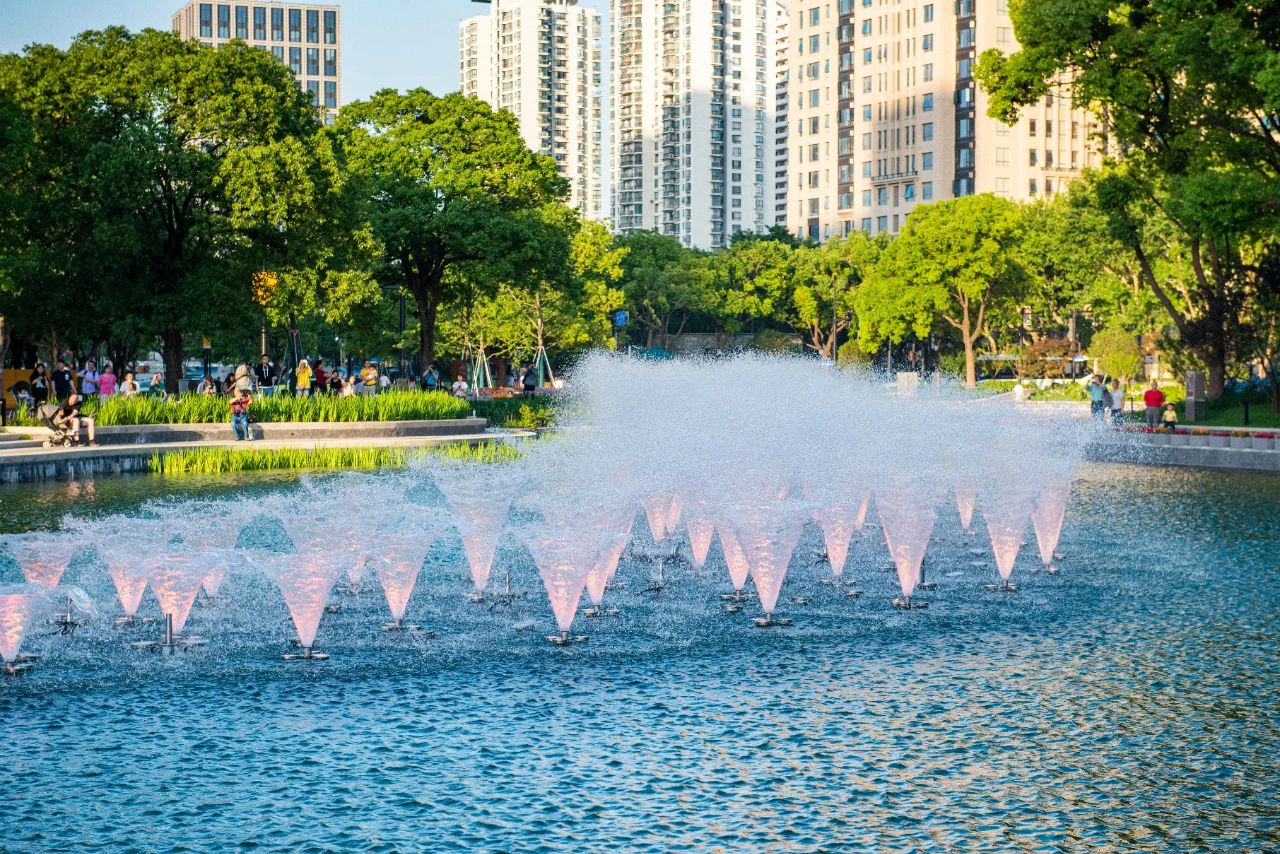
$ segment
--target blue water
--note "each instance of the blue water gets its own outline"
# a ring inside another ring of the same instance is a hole
[[[939,583],[928,610],[901,615],[887,607],[896,585],[870,529],[851,557],[865,597],[840,599],[802,559],[819,539],[810,529],[782,593],[810,595],[810,605],[782,607],[794,627],[766,631],[719,612],[716,595],[727,586],[717,544],[704,577],[678,568],[661,599],[640,592],[651,570],[627,557],[619,572],[631,587],[610,595],[622,618],[577,625],[592,635],[587,645],[557,650],[541,640],[553,624],[539,591],[508,614],[468,605],[456,541],[442,541],[425,567],[408,616],[439,631],[435,641],[382,635],[385,606],[376,590],[324,619],[318,639],[333,661],[290,665],[278,659],[292,633],[277,593],[248,577],[227,581],[220,605],[195,610],[188,630],[219,643],[173,660],[131,652],[105,618],[72,640],[37,635],[25,648],[47,655],[38,671],[0,681],[2,851],[568,851],[644,850],[947,851],[1262,851],[1280,848],[1280,664],[1276,620],[1280,613],[1280,478],[1095,465],[1083,471],[1067,515],[1061,575],[1028,574],[1037,561],[1031,544],[1019,564],[1020,593],[984,591],[991,570],[976,569],[951,507],[943,513],[927,565]],[[529,559],[507,542],[499,555],[519,587],[537,590]],[[84,556],[75,570],[109,617],[115,606]],[[537,631],[512,630],[533,618]]]

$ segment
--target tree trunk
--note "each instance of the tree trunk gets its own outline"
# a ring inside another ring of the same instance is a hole
[[[183,336],[181,332],[171,331],[161,332],[162,352],[165,365],[165,388],[171,394],[180,394],[183,390],[181,386],[183,371]]]
[[[9,343],[9,331],[4,316],[0,315],[0,426],[7,426],[7,391],[5,371],[4,367]]]
[[[439,286],[428,285],[419,292],[411,290],[418,312],[419,326],[419,351],[418,360],[419,376],[424,375],[435,358],[436,326],[438,314]]]
[[[977,336],[971,333],[971,320],[967,300],[962,306],[961,332],[964,345],[966,378],[965,384],[966,388],[976,388],[976,359],[974,346]]]

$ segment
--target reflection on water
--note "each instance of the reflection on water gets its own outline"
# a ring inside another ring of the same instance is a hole
[[[277,659],[292,630],[283,601],[268,582],[232,575],[223,586],[221,607],[195,610],[191,624],[221,644],[173,661],[131,654],[108,625],[70,642],[46,637],[43,667],[23,679],[0,681],[0,714],[8,747],[0,778],[8,809],[0,850],[216,850],[239,846],[278,850],[726,850],[1261,851],[1275,848],[1280,828],[1276,753],[1280,738],[1280,593],[1280,478],[1098,466],[1085,469],[1071,500],[1062,539],[1062,575],[1027,574],[1040,563],[1034,548],[1024,549],[1014,574],[1023,591],[1001,595],[982,589],[992,571],[973,570],[954,506],[943,507],[926,562],[938,583],[930,610],[901,615],[886,606],[898,587],[872,530],[856,538],[846,570],[868,593],[854,601],[816,585],[827,569],[795,564],[783,590],[811,593],[812,604],[788,610],[796,627],[768,633],[717,611],[727,572],[717,538],[702,577],[684,568],[660,601],[638,592],[649,571],[625,556],[617,574],[632,586],[611,596],[624,616],[592,628],[590,644],[552,650],[539,637],[551,626],[546,604],[532,597],[509,614],[472,606],[460,540],[444,538],[432,550],[407,615],[441,632],[435,642],[382,636],[385,604],[376,591],[321,622],[319,644],[335,658],[322,666],[290,666]],[[539,590],[536,569],[517,543],[504,536],[496,562],[524,589]],[[118,511],[147,494],[132,481],[102,481],[89,502]],[[87,494],[72,499],[32,498],[50,519]],[[7,492],[0,504],[11,529],[24,518]],[[798,555],[821,545],[821,532],[810,524]],[[540,624],[537,632],[511,631],[528,618]]]

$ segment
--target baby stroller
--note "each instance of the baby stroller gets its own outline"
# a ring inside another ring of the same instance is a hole
[[[38,407],[38,417],[41,423],[51,431],[51,435],[43,442],[43,447],[69,447],[72,443],[71,429],[64,425],[60,426],[55,422],[54,416],[60,407],[56,404],[45,404]]]

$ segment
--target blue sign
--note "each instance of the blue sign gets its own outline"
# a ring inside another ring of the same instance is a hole
[[[629,320],[629,311],[625,310],[616,310],[613,315],[613,325],[617,327],[627,326]]]

